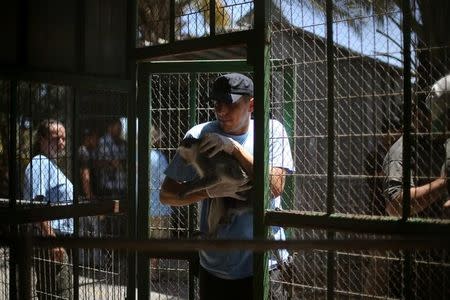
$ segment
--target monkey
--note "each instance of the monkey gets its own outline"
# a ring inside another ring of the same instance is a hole
[[[180,157],[184,160],[186,164],[190,165],[196,170],[198,177],[187,184],[187,189],[179,193],[180,198],[193,193],[213,186],[217,184],[226,182],[235,183],[240,186],[246,184],[251,185],[250,178],[238,161],[232,156],[222,151],[218,153],[213,157],[209,157],[205,154],[200,152],[199,147],[202,140],[189,136],[183,140],[177,150]],[[228,197],[211,199],[211,204],[209,209],[208,220],[209,234],[213,235],[216,231],[219,225],[228,223],[233,215],[239,215],[252,209],[251,192],[252,191],[248,190],[243,192],[238,193],[239,199],[232,198]]]

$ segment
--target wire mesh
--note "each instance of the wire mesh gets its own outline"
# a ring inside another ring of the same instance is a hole
[[[392,205],[394,192],[401,194],[402,169],[394,169],[393,160],[401,161],[401,140],[405,116],[403,96],[403,11],[392,1],[333,1],[333,28],[334,76],[332,84],[334,88],[334,120],[328,120],[327,83],[327,58],[325,1],[271,1],[271,56],[272,60],[271,89],[271,113],[292,128],[292,142],[296,171],[290,175],[293,184],[286,186],[283,199],[284,209],[325,212],[327,195],[327,160],[328,122],[334,121],[334,171],[333,210],[338,213],[366,215],[401,215],[401,205]],[[423,19],[423,12],[440,18],[439,10],[447,6],[438,4],[430,8],[423,8],[423,1],[412,1],[412,74],[413,106],[411,180],[415,187],[440,178],[445,156],[443,145],[448,136],[448,104],[435,104],[435,114],[430,107],[430,94],[433,84],[448,73],[448,37],[443,35],[434,21]],[[358,252],[354,253],[335,252],[335,265],[326,265],[326,253],[321,262],[323,268],[336,267],[336,279],[333,292],[336,298],[404,298],[405,253]],[[422,279],[409,278],[414,295],[420,299],[421,281],[426,282],[426,291],[435,297],[448,296],[446,280],[432,281],[435,276],[447,277],[447,255],[443,252],[433,255],[419,251],[412,254],[413,274]],[[412,216],[428,218],[447,218],[447,209],[442,205],[447,198],[444,186],[440,187],[440,195],[434,204],[418,212],[412,199]],[[305,280],[299,275],[294,281],[294,286],[326,277],[323,273],[303,268],[309,276]],[[433,135],[431,121],[433,114],[441,129]],[[301,298],[324,298],[326,291],[321,295],[297,296]],[[309,268],[317,267],[317,261],[305,260]],[[433,42],[424,36],[440,36],[440,42]],[[297,230],[291,230],[291,236],[298,238]],[[421,31],[426,27],[432,31],[425,34]],[[300,265],[294,262],[294,268]]]
[[[125,204],[126,184],[126,149],[118,150],[116,145],[104,143],[100,150],[102,138],[105,134],[112,119],[118,120],[121,128],[120,116],[126,116],[126,101],[123,95],[100,93],[75,94],[71,87],[19,81],[17,85],[17,100],[15,104],[17,111],[17,140],[15,160],[17,164],[16,193],[19,208],[30,208],[37,211],[50,206],[73,204],[76,195],[78,203],[102,201],[114,198]],[[81,249],[72,250],[63,248],[41,249],[33,250],[32,269],[32,296],[40,298],[52,298],[70,299],[74,296],[75,276],[79,288],[77,292],[80,299],[121,299],[125,296],[127,272],[126,253],[104,249],[87,250]],[[126,215],[79,218],[79,224],[72,218],[39,222],[19,226],[21,233],[30,232],[36,236],[47,235],[61,236],[77,234],[83,236],[123,237],[126,233]],[[107,173],[118,177],[114,191],[107,189],[109,183],[105,180],[101,183],[101,167],[108,168]],[[8,251],[2,248],[3,266],[6,272],[2,282],[7,282],[10,267]],[[2,85],[2,101],[10,96],[7,85]],[[2,227],[2,233],[11,234],[14,227]],[[2,143],[2,162],[7,152],[6,143]],[[114,172],[110,167],[116,163],[121,172]],[[119,139],[124,146],[126,137],[119,132]],[[79,259],[79,264],[74,264],[75,253]],[[2,140],[9,137],[7,133],[2,133]],[[99,161],[99,154],[103,155],[103,163]],[[2,105],[2,111],[9,105]],[[111,154],[115,149],[118,155]],[[10,292],[7,288],[1,292]],[[2,201],[3,206],[9,203]]]
[[[448,101],[442,105],[434,101],[442,86],[435,87],[434,83],[449,72],[449,37],[446,29],[448,4],[441,1],[412,0],[412,81],[404,83],[403,12],[394,1],[332,1],[333,6],[334,78],[327,78],[328,67],[325,6],[324,0],[272,0],[270,10],[271,43],[270,116],[285,125],[296,169],[286,176],[286,185],[282,200],[283,209],[317,212],[326,212],[328,163],[333,163],[335,188],[332,192],[335,212],[348,214],[401,216],[402,206],[396,202],[403,182],[401,171],[391,166],[389,162],[402,160],[401,145],[405,115],[412,113],[411,166],[413,188],[440,179],[445,155],[442,145],[448,137]],[[20,81],[18,85],[17,153],[18,177],[16,187],[18,198],[26,198],[23,189],[28,165],[33,157],[33,138],[40,121],[51,117],[61,121],[65,128],[66,140],[65,151],[56,151],[56,165],[64,176],[61,185],[78,182],[80,201],[98,201],[125,197],[126,134],[118,134],[117,142],[105,140],[108,131],[126,130],[126,95],[107,92],[77,91],[67,87]],[[450,271],[447,251],[384,252],[380,251],[334,252],[334,262],[329,264],[326,251],[300,251],[292,254],[289,274],[271,274],[271,296],[298,299],[324,299],[327,295],[327,269],[335,268],[334,296],[339,299],[367,298],[376,299],[406,298],[404,282],[410,282],[414,298],[446,298],[449,294]],[[214,119],[213,110],[205,99],[216,73],[152,74],[151,121],[159,135],[152,136],[151,151],[156,151],[158,167],[149,170],[160,174],[166,160],[170,162],[185,132],[194,124]],[[79,267],[79,296],[84,299],[125,298],[126,253],[101,249],[66,251],[66,259],[57,263],[53,250],[36,249],[34,257],[33,294],[47,295],[55,289],[57,271],[68,272]],[[209,1],[174,1],[174,12],[170,12],[170,1],[154,1],[140,0],[139,5],[139,47],[209,36],[211,32]],[[189,273],[191,266],[187,260],[150,258],[151,289],[152,297],[187,298],[189,291]],[[197,229],[197,210],[193,207],[167,209],[150,205],[148,235],[158,238],[191,238]],[[214,27],[216,35],[253,28],[253,1],[216,0]],[[79,236],[122,236],[126,232],[127,216],[94,216],[79,219]],[[449,194],[440,189],[441,195],[428,207],[418,208],[411,202],[411,216],[436,219],[448,218],[448,209],[442,207]],[[10,252],[7,248],[0,248],[0,297],[8,297]],[[0,174],[8,174],[8,126],[1,126]],[[8,125],[9,82],[1,81],[0,86],[0,122]],[[324,231],[298,229],[289,231],[289,239],[326,238]],[[330,122],[334,122],[334,162],[327,161]],[[403,110],[404,85],[413,91],[412,112]],[[331,79],[334,89],[334,119],[329,121],[328,83]],[[150,194],[158,194],[162,178],[151,174]],[[0,192],[7,199],[8,176],[1,176]],[[50,204],[65,204],[74,200],[60,195]],[[80,178],[88,168],[93,182]],[[79,266],[73,266],[71,255],[79,255]],[[406,279],[409,256],[413,274]],[[47,205],[31,198],[27,205]],[[91,140],[97,140],[97,145],[89,150]],[[196,98],[196,102],[189,103],[188,98]],[[44,164],[40,158],[34,166]],[[66,281],[73,275],[62,275]]]
[[[174,41],[187,40],[213,35],[211,27],[215,34],[220,34],[234,32],[251,29],[253,28],[253,16],[251,12],[253,8],[253,1],[243,0],[215,0],[215,8],[214,15],[211,17],[211,1],[207,0],[183,1],[173,1],[174,5],[173,12],[173,18],[171,21],[170,8],[170,1],[158,1],[140,0],[138,3],[138,28],[139,36],[138,47],[150,46],[164,44],[168,43],[172,33]]]
[[[109,200],[119,200],[119,205],[127,205],[127,193],[128,189],[127,178],[128,149],[127,144],[128,137],[127,98],[125,94],[102,91],[82,90],[78,92],[76,125],[79,132],[79,139],[77,143],[77,163],[80,170],[79,185],[79,198],[85,201],[100,203]],[[78,249],[80,274],[79,281],[79,296],[85,299],[123,299],[126,295],[126,290],[128,274],[127,252],[108,249]],[[91,216],[79,218],[78,236],[83,237],[100,237],[107,238],[128,236],[128,215],[123,214],[119,215],[111,215]]]

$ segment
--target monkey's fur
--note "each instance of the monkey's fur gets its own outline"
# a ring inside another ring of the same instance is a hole
[[[250,183],[250,179],[248,175],[236,159],[230,155],[222,151],[210,158],[205,153],[200,153],[199,147],[201,139],[191,137],[187,137],[182,142],[177,150],[180,156],[187,164],[192,166],[196,170],[198,177],[193,181],[186,183],[188,186],[184,192],[180,194],[180,198],[201,190],[212,187],[218,184],[227,182],[234,183],[239,186]],[[229,222],[232,215],[238,215],[251,210],[252,206],[250,190],[238,193],[242,200],[227,197],[225,198],[217,198],[211,199],[210,209],[208,219],[209,234],[215,234],[219,224],[225,224]]]

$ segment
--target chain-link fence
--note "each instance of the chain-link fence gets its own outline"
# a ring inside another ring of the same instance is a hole
[[[446,219],[448,212],[445,203],[449,196],[442,183],[436,192],[430,184],[440,180],[446,155],[444,145],[448,136],[448,100],[446,84],[443,80],[438,88],[432,85],[449,72],[448,63],[449,39],[439,31],[441,26],[424,15],[441,18],[440,9],[448,9],[447,3],[436,3],[430,8],[421,1],[412,1],[411,27],[405,29],[403,21],[405,17],[401,5],[393,1],[332,1],[333,60],[330,64],[327,28],[326,1],[273,1],[271,7],[271,58],[277,62],[272,68],[271,87],[271,111],[285,123],[292,122],[292,144],[296,168],[291,184],[285,192],[284,207],[307,212],[326,212],[331,208],[327,206],[329,176],[334,176],[333,203],[332,212],[359,215],[402,216],[402,143],[406,117],[411,112],[411,216],[416,217]],[[326,268],[335,267],[334,294],[336,298],[444,298],[448,296],[448,252],[376,252],[334,253],[334,262],[331,266],[327,259],[329,252],[312,253],[298,253],[294,263],[294,271],[290,279],[293,286],[298,289],[295,298],[320,299],[326,297],[327,282]],[[411,30],[411,42],[412,78],[410,87],[413,92],[411,110],[404,103],[404,30]],[[325,233],[317,235],[312,231],[291,230],[291,238],[328,237]],[[328,166],[330,138],[334,145],[332,175]],[[414,187],[422,187],[430,198],[419,200]],[[411,294],[405,294],[405,280],[410,282]],[[333,79],[328,78],[330,66],[333,68]],[[433,131],[433,119],[440,131]],[[332,79],[332,100],[329,92]],[[286,77],[281,72],[294,74]],[[440,89],[438,95],[431,89]],[[404,269],[411,263],[411,270]],[[432,104],[441,101],[447,104]]]
[[[77,204],[99,204],[116,199],[125,208],[127,201],[127,158],[126,135],[123,131],[127,117],[126,94],[84,91],[66,86],[57,86],[48,84],[19,81],[14,88],[17,96],[14,104],[9,101],[4,108],[16,105],[16,151],[15,162],[17,173],[14,183],[16,208],[23,211],[27,209],[34,214],[36,221],[32,223],[19,225],[19,233],[30,233],[35,236],[125,237],[127,233],[127,214],[92,216],[87,217],[45,220],[52,217],[51,208]],[[127,253],[105,249],[65,249],[61,248],[41,249],[36,248],[33,253],[32,266],[32,296],[41,299],[52,298],[71,299],[75,297],[81,299],[121,299],[126,295],[127,273]],[[2,277],[2,284],[8,284],[10,263],[14,263],[7,249],[2,249],[2,263],[5,276]],[[14,226],[5,227],[1,229],[4,234],[14,234],[18,228]],[[2,99],[12,99],[10,90],[4,89],[2,93]],[[9,137],[9,132],[2,132],[2,140]],[[2,200],[1,205],[5,207],[12,204]],[[2,150],[2,158],[9,152]],[[4,120],[4,124],[10,124],[8,120]],[[2,143],[2,148],[9,144]]]
[[[307,213],[334,213],[375,217],[421,217],[424,221],[449,219],[447,183],[449,151],[444,146],[449,136],[448,80],[438,80],[450,72],[449,37],[446,28],[449,4],[445,1],[404,1],[412,6],[403,10],[401,1],[378,1],[272,0],[270,6],[270,117],[281,122],[286,129],[295,169],[287,175],[281,204],[284,211],[301,211]],[[31,207],[37,210],[74,203],[98,203],[117,199],[125,209],[129,203],[128,167],[133,154],[129,150],[128,96],[124,93],[86,90],[20,81],[12,87],[10,82],[2,81],[0,85],[0,123],[7,124],[13,89],[16,94],[16,152],[14,158],[8,157],[9,125],[0,128],[0,198],[8,198],[8,190],[13,181],[18,208]],[[309,251],[291,252],[292,260],[278,277],[271,276],[270,292],[273,297],[281,297],[280,291],[290,299],[322,299],[331,293],[338,299],[444,299],[450,296],[450,269],[448,251]],[[195,237],[199,218],[197,206],[169,207],[159,203],[159,191],[167,164],[171,161],[187,130],[196,124],[214,119],[214,108],[206,101],[212,82],[222,71],[150,72],[150,128],[149,161],[135,161],[149,164],[149,227],[138,229],[150,237],[178,239]],[[33,262],[33,295],[45,297],[51,294],[86,299],[123,299],[127,293],[128,253],[103,249],[81,249],[73,250],[56,248],[48,250],[36,249]],[[254,2],[241,0],[154,1],[140,0],[138,4],[138,47],[155,46],[199,38],[254,29]],[[149,257],[151,298],[196,298],[198,286],[191,260]],[[22,228],[46,235],[76,234],[80,237],[122,237],[128,235],[129,213],[125,213],[36,222]],[[10,262],[15,259],[8,248],[0,248],[0,297],[7,297],[11,283]],[[317,229],[288,229],[287,239],[362,237],[354,234],[332,233]],[[12,181],[6,175],[13,159],[16,163],[16,177]],[[17,230],[10,226],[1,230],[10,234]],[[216,50],[225,59],[236,57]],[[235,53],[252,52],[251,46],[244,49]],[[382,236],[364,235],[368,239]],[[410,194],[404,196],[410,185]]]

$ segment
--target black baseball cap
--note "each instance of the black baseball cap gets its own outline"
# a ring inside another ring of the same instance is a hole
[[[214,82],[211,92],[209,96],[209,100],[219,101],[222,102],[226,102],[230,104],[235,103],[244,95],[253,96],[253,81],[246,76],[238,73],[231,73],[220,76]]]

